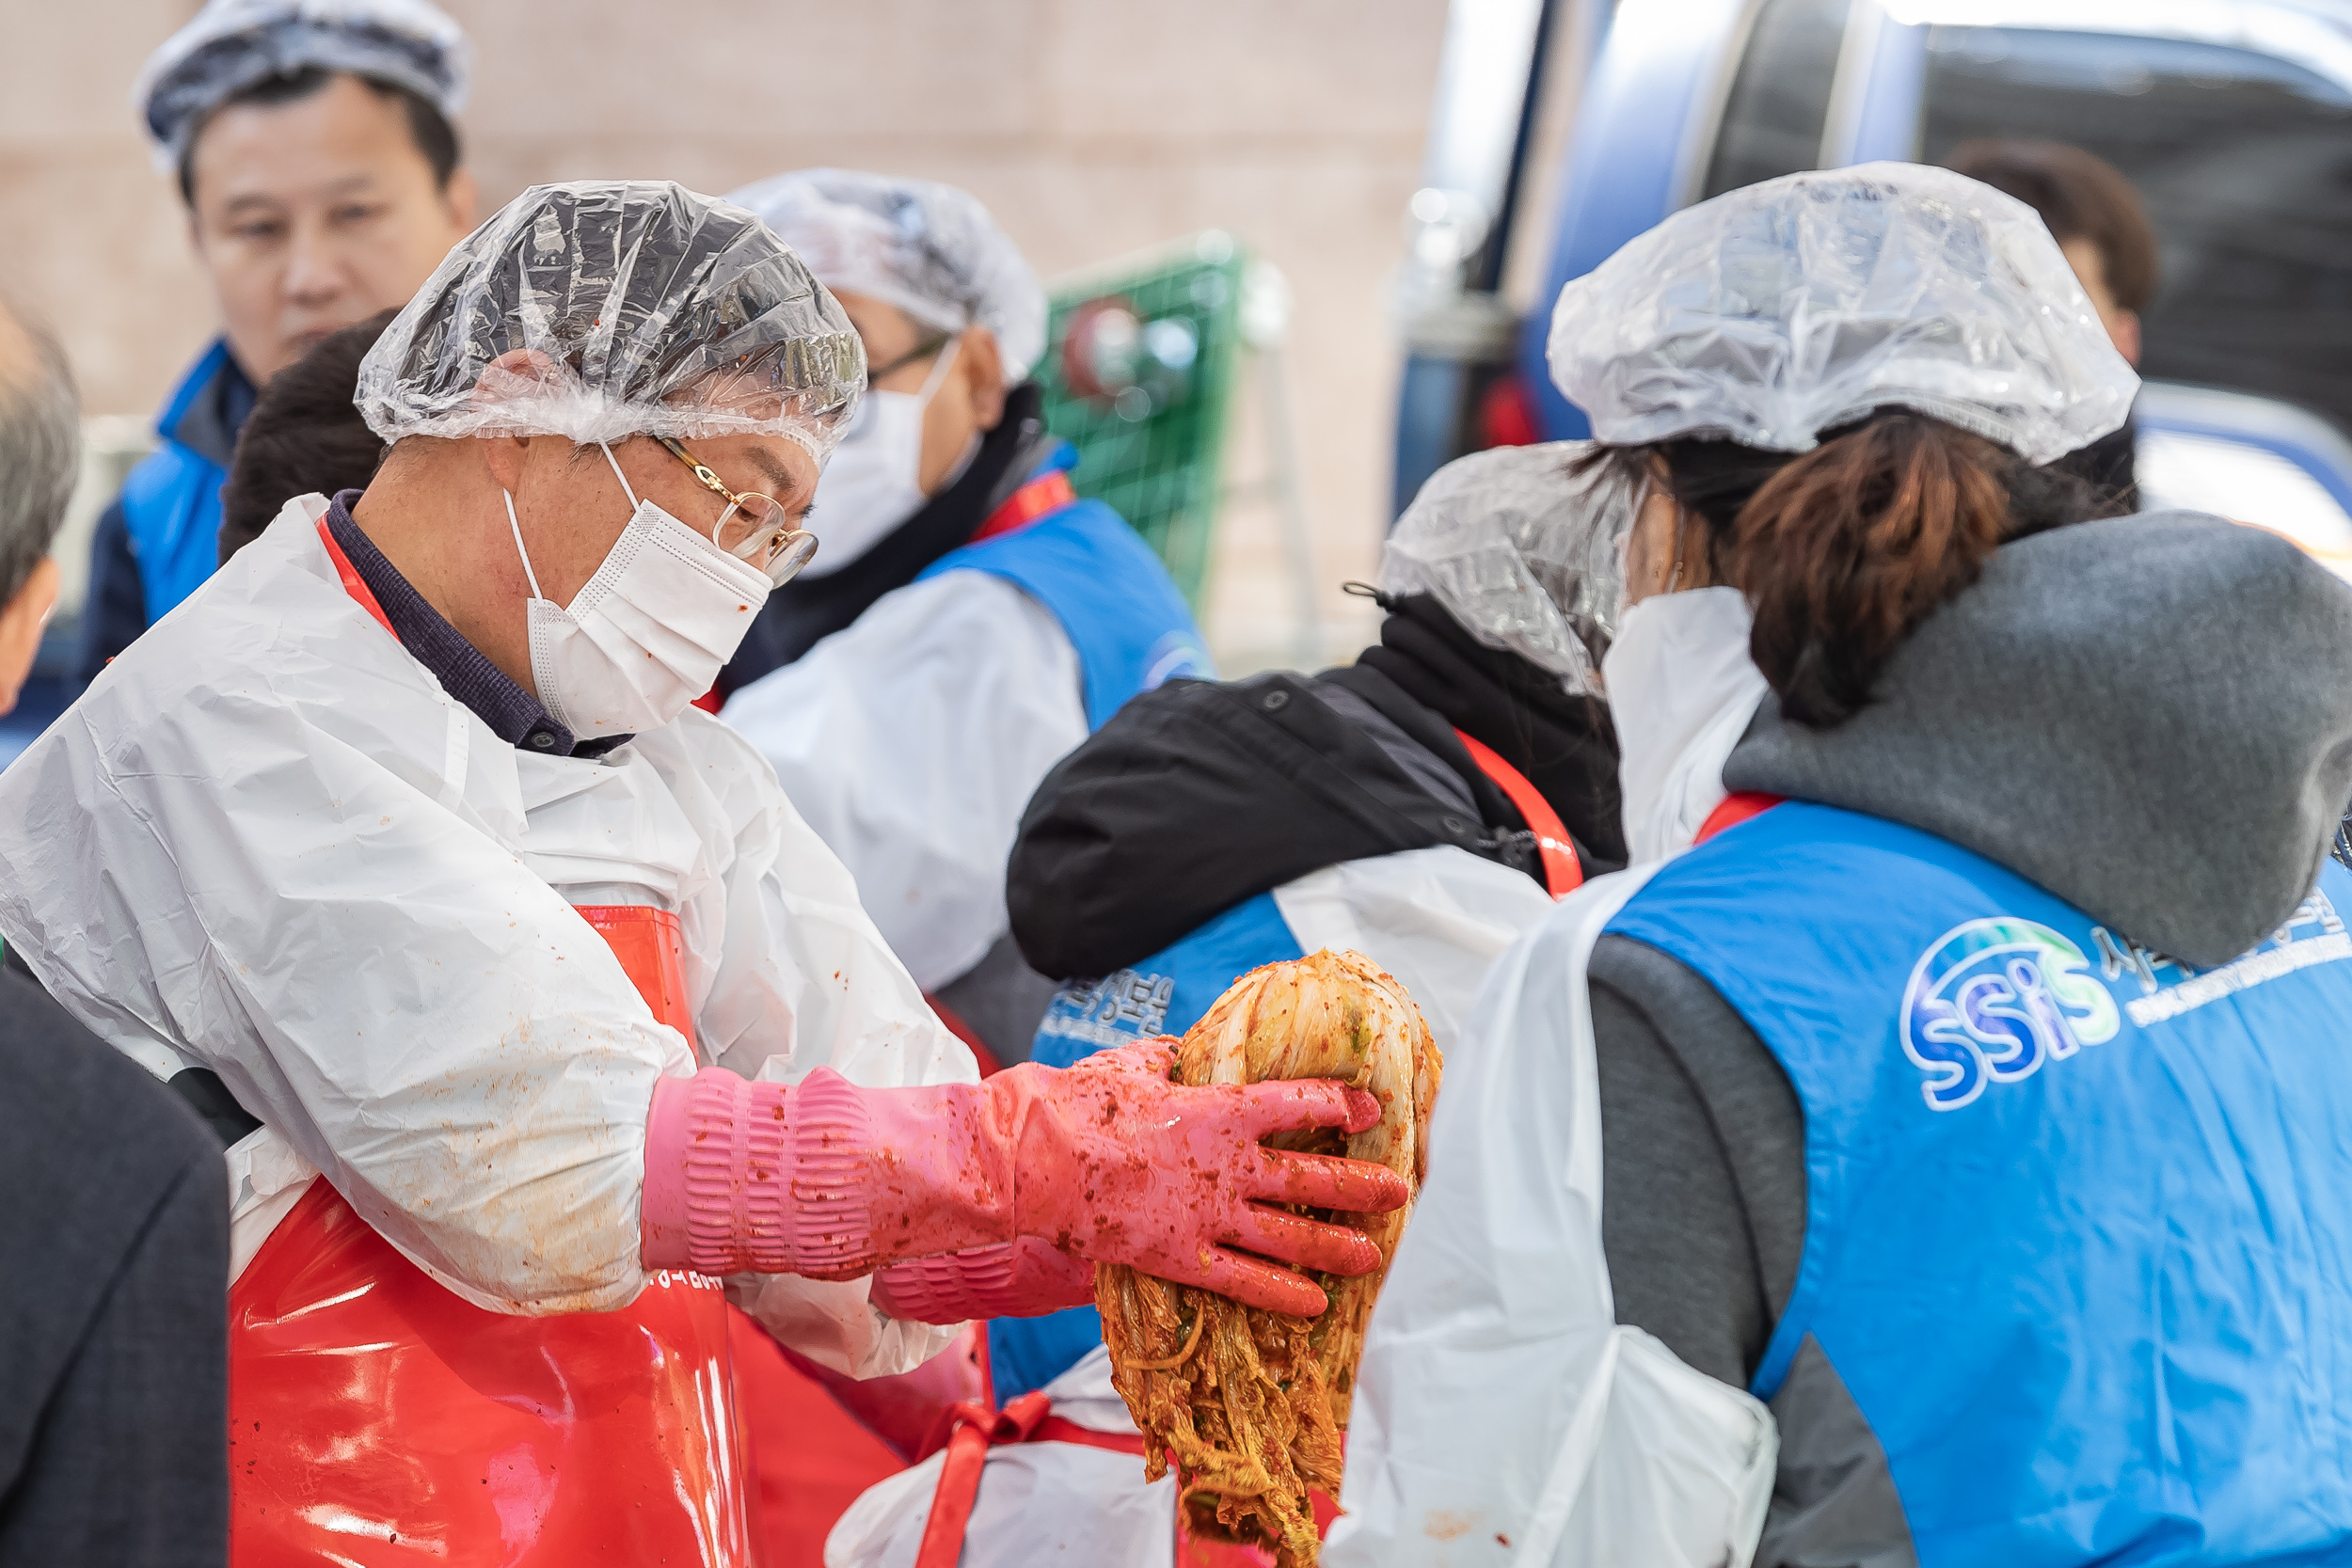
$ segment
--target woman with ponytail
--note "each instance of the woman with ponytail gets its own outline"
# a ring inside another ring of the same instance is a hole
[[[1588,883],[1495,966],[1435,1115],[1430,1175],[1369,1332],[1331,1564],[2243,1564],[2352,1559],[2352,877],[2324,854],[2352,780],[2352,594],[2282,539],[2194,514],[2113,517],[2052,463],[2120,424],[2137,388],[2046,230],[2024,205],[1947,170],[1876,165],[1772,181],[1682,212],[1563,292],[1549,344],[1554,379],[1593,419],[1593,455],[1646,489],[1627,542],[1627,607],[1601,671],[1619,741],[1629,869]]]

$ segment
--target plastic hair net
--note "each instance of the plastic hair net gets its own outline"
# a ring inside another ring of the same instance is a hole
[[[2063,254],[2030,207],[1948,169],[1880,162],[1839,170],[1797,174],[1733,191],[1674,214],[1563,290],[1553,315],[1548,355],[1554,383],[1590,416],[1595,437],[1608,444],[1645,444],[1681,436],[1717,436],[1770,451],[1810,451],[1819,434],[1888,406],[1905,407],[1987,436],[2034,464],[2047,463],[2121,426],[2130,410],[2138,379],[2112,345]]]
[[[1388,594],[1431,594],[1468,632],[1487,645],[1512,651],[1560,675],[1569,691],[1598,691],[1598,664],[1614,636],[1624,596],[1623,547],[1642,498],[1621,466],[1602,463],[1574,473],[1576,461],[1596,450],[1592,442],[1569,441],[1483,451],[1455,460],[1430,477],[1394,528],[1384,554],[1380,587]]]
[[[743,209],[667,182],[582,182],[531,187],[455,247],[361,362],[355,402],[371,428],[388,443],[413,436],[558,435],[582,444],[644,435],[689,438],[741,434],[788,435],[823,459],[862,395],[866,367],[859,339],[839,306],[774,232]]]
[[[453,119],[465,103],[472,68],[471,46],[456,24],[424,0],[213,0],[151,55],[133,88],[133,99],[150,136],[158,169],[176,168],[195,126],[230,96],[270,78],[311,68],[348,72],[407,88]]]
[[[997,341],[1008,385],[1024,378],[1044,350],[1047,297],[1034,270],[976,197],[952,185],[844,169],[816,168],[779,175],[742,188],[729,196],[781,233],[828,287],[880,298],[937,331],[958,332],[974,324],[988,326]]]

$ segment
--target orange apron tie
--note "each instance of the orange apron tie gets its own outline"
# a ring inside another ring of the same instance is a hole
[[[1056,467],[1026,481],[991,514],[966,542],[976,544],[1009,532],[1074,503],[1077,498],[1067,472]]]
[[[1744,791],[1727,795],[1710,813],[1698,831],[1693,843],[1704,843],[1719,832],[1759,815],[1783,801],[1786,798],[1763,792]]]
[[[969,1403],[956,1405],[951,1413],[954,1423],[925,1530],[914,1560],[914,1568],[957,1568],[990,1446],[1024,1441],[1045,1418],[1052,1402],[1041,1389],[1017,1396],[1002,1412]]]
[[[1050,1398],[1041,1389],[1019,1396],[999,1412],[979,1404],[961,1403],[950,1410],[953,1427],[914,1568],[956,1568],[963,1549],[990,1448],[1016,1443],[1062,1442],[1142,1457],[1146,1449],[1140,1433],[1103,1433],[1049,1414]],[[1273,1555],[1258,1547],[1194,1539],[1178,1516],[1176,1556],[1179,1568],[1271,1568]],[[1309,1494],[1319,1534],[1325,1534],[1340,1512],[1336,1503],[1318,1488]]]
[[[397,641],[397,637],[378,601],[334,538],[323,515],[316,525],[318,533],[346,592],[372,618]]]
[[[1580,860],[1571,837],[1555,810],[1530,781],[1492,749],[1458,728],[1454,732],[1479,768],[1504,792],[1536,837],[1547,889],[1556,900],[1579,887],[1583,879]]]

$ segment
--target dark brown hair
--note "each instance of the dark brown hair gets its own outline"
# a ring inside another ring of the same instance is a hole
[[[1897,408],[1824,434],[1815,450],[1800,454],[1766,451],[1722,439],[1678,438],[1651,447],[1612,449],[1610,460],[1646,467],[1652,454],[1663,460],[1677,505],[1702,523],[1710,575],[1745,592],[1756,610],[1750,653],[1791,720],[1817,728],[1831,728],[1865,706],[1887,659],[1938,606],[1975,581],[1993,552],[2005,542],[2110,512],[2081,479],[2055,467],[2034,467],[1994,442],[1927,416]]]
[[[332,496],[341,490],[367,486],[387,451],[353,404],[359,364],[398,311],[389,308],[368,320],[332,333],[269,381],[243,426],[223,492],[218,554],[221,563],[260,536],[291,498],[313,492]]]
[[[2107,291],[2120,308],[2136,312],[2144,311],[2156,292],[2159,277],[2158,245],[2137,189],[2114,166],[2082,149],[2056,142],[1988,138],[1969,140],[1953,149],[1945,166],[2031,205],[2058,243],[2086,239],[2100,254]]]
[[[184,204],[193,209],[194,156],[197,142],[212,119],[230,107],[244,104],[275,106],[306,99],[327,87],[339,72],[316,66],[304,66],[254,83],[232,93],[208,110],[187,135],[176,169],[179,186]],[[404,108],[412,141],[433,170],[437,189],[445,192],[460,160],[461,150],[455,130],[437,107],[410,88],[362,74],[352,73],[357,80],[382,98],[398,101]]]

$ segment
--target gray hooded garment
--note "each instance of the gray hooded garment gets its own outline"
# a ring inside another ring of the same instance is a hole
[[[2230,961],[2276,930],[2309,890],[2352,789],[2352,591],[2282,538],[2204,516],[2170,513],[2076,524],[2000,549],[1977,583],[1934,613],[1893,657],[1865,710],[1827,732],[1785,721],[1770,697],[1724,768],[1726,786],[1830,804],[1923,829],[2010,868],[2142,945],[2202,969]],[[1620,1321],[1645,1327],[1702,1372],[1745,1387],[1791,1291],[1806,1226],[1803,1115],[1793,1090],[1767,1048],[1705,980],[1672,958],[1624,937],[1605,936],[1590,966],[1604,1134],[1604,1243]],[[1882,1449],[1834,1369],[1808,1339],[1773,1402],[1782,1440],[1776,1492],[1756,1568],[1896,1568],[1917,1561]]]

